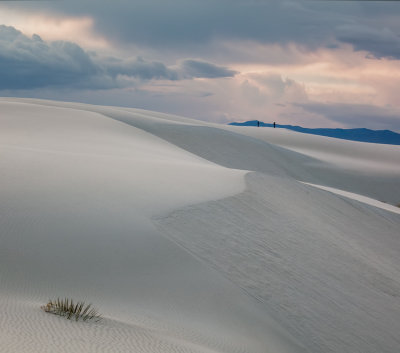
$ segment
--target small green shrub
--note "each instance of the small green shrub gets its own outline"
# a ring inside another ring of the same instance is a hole
[[[79,302],[74,303],[72,299],[64,298],[66,299],[61,299],[57,298],[57,300],[49,300],[47,304],[41,307],[45,312],[66,317],[68,319],[75,319],[77,322],[80,318],[84,321],[91,320],[99,321],[102,319],[100,314],[90,304],[86,305],[85,302]]]

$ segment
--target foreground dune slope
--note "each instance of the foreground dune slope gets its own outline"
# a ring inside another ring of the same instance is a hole
[[[160,229],[186,249],[200,258],[265,304],[275,318],[311,352],[361,352],[365,353],[384,352],[397,352],[400,345],[399,331],[400,327],[400,238],[399,234],[400,214],[390,212],[287,179],[253,173],[246,176],[248,187],[244,193],[221,200],[186,207],[158,219]]]
[[[265,314],[263,306],[229,281],[166,238],[155,228],[152,218],[186,205],[227,197],[244,190],[244,171],[224,168],[185,151],[147,132],[95,112],[15,101],[1,101],[0,213],[1,217],[0,250],[1,308],[0,351],[5,352],[212,352],[294,352],[299,346]],[[39,309],[48,299],[65,296],[94,303],[105,318],[99,323],[76,323],[47,314]]]
[[[338,188],[395,204],[400,202],[399,150],[387,145],[372,153],[368,144],[349,145],[346,154],[335,139],[289,135],[283,130],[226,127],[144,110],[36,100],[1,98],[0,103],[0,142],[2,155],[0,161],[0,228],[0,304],[2,312],[0,350],[7,352],[101,351],[120,352],[397,352],[400,344],[397,334],[400,328],[400,239],[399,235],[400,215],[304,184],[299,181]],[[46,314],[37,308],[49,298],[65,295],[95,303],[106,318],[100,323],[75,323]]]

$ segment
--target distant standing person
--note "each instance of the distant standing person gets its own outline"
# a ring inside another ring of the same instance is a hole
[[[257,127],[261,126],[260,125],[260,122],[258,120],[257,122]]]
[[[276,124],[277,123],[273,122],[273,126],[275,129]]]

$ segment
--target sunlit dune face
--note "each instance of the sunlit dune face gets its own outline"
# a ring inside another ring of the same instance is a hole
[[[96,49],[104,49],[110,46],[106,39],[93,32],[93,19],[89,17],[59,17],[52,15],[24,12],[0,8],[0,24],[12,26],[29,36],[36,34],[46,40],[64,40],[74,42],[84,47]]]

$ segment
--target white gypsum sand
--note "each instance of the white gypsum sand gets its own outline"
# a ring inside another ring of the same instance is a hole
[[[296,180],[337,188],[395,204],[400,202],[398,146],[381,146],[374,155],[368,144],[359,143],[343,150],[341,140],[268,129],[251,129],[222,126],[165,114],[135,109],[27,99],[1,98],[0,103],[0,198],[0,252],[0,305],[3,318],[0,322],[0,350],[7,352],[212,352],[397,352],[400,308],[399,216],[304,185]],[[93,303],[105,319],[100,323],[71,322],[42,312],[39,307],[58,295]]]
[[[344,196],[347,198],[355,200],[375,207],[383,209],[387,211],[395,213],[400,214],[400,207],[393,206],[379,201],[374,199],[369,198],[365,196],[337,189],[319,185],[308,183],[303,183],[305,184],[331,192],[340,195]]]
[[[400,158],[399,154],[400,146],[360,142],[296,132],[288,129],[263,127],[264,128],[226,126],[225,128],[272,143],[315,158],[324,160],[344,168],[358,170],[365,170],[373,173],[391,171],[400,172]]]
[[[224,168],[181,149],[140,129],[101,114],[101,108],[93,107],[94,112],[63,107],[61,103],[48,106],[39,101],[34,104],[18,100],[7,99],[0,101],[0,145],[1,245],[0,267],[1,289],[0,294],[1,326],[0,352],[211,352],[289,352],[298,351],[298,347],[263,311],[263,306],[163,236],[153,225],[151,218],[183,206],[226,197],[244,190],[244,171]],[[40,308],[48,299],[65,296],[93,303],[105,319],[98,323],[73,322],[44,313]]]
[[[290,173],[294,178],[306,182],[335,188],[367,196],[373,199],[393,205],[399,204],[400,196],[399,182],[400,178],[400,146],[358,142],[301,133],[279,128],[268,128],[224,126],[224,129],[262,141],[299,153],[303,156],[308,156],[310,160],[304,160],[303,165],[307,166],[306,170],[296,167],[295,173]]]
[[[212,201],[183,208],[158,219],[160,230],[168,234],[176,242],[262,302],[274,318],[304,345],[308,352],[361,352],[365,353],[388,352],[396,353],[400,344],[399,332],[400,326],[400,239],[399,235],[400,215],[367,205],[285,178],[250,172],[246,177],[248,186],[245,192],[222,200]]]

